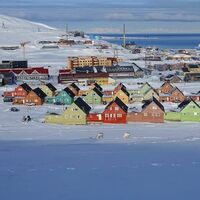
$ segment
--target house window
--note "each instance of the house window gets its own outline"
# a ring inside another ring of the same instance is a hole
[[[144,113],[144,116],[148,116],[148,113]]]
[[[119,109],[119,107],[115,107],[115,111],[118,111]]]
[[[157,107],[155,106],[152,107],[153,110],[157,110]]]
[[[109,114],[105,114],[105,117],[108,118],[109,116]]]
[[[112,118],[112,114],[110,114],[110,118]]]
[[[198,115],[197,112],[194,112],[194,115],[197,116]]]
[[[110,110],[112,110],[112,107],[110,107]]]
[[[117,117],[120,118],[122,117],[122,114],[117,114]]]
[[[76,108],[72,108],[72,111],[78,111],[78,109]]]

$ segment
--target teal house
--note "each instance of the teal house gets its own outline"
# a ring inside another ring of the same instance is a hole
[[[75,94],[68,88],[65,88],[65,89],[59,92],[57,96],[55,96],[55,104],[66,105],[71,105],[74,101]]]
[[[175,111],[166,112],[165,115],[165,120],[170,121],[174,121],[191,122],[200,122],[200,107],[196,102],[191,99],[187,99],[180,104],[179,105],[177,110]]]

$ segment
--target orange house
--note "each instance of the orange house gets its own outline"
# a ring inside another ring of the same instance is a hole
[[[15,88],[14,93],[13,105],[14,104],[24,104],[25,102],[24,100],[25,98],[32,89],[28,84],[24,83]]]
[[[37,88],[33,90],[25,97],[25,102],[26,104],[37,105],[42,105],[44,103],[46,95],[40,88]]]

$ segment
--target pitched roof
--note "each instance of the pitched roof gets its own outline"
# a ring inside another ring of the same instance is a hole
[[[153,92],[159,96],[159,93],[152,87],[150,87],[145,93],[146,95],[149,91],[153,90]]]
[[[50,83],[46,84],[46,85],[51,91],[55,92],[57,89]]]
[[[98,94],[98,96],[102,97],[103,95],[104,94],[100,91],[99,90],[99,89],[95,87],[94,86],[93,91]]]
[[[177,87],[173,87],[175,88],[171,88],[173,89],[169,92],[172,93],[177,90],[184,95],[182,91]]]
[[[29,92],[33,89],[26,83],[24,83],[20,85],[26,92]]]
[[[145,101],[145,102],[142,107],[143,110],[147,107],[153,102],[164,112],[165,112],[164,106],[154,97],[152,99]]]
[[[189,98],[190,99],[187,99],[180,103],[178,106],[179,109],[182,110],[190,103],[193,102],[196,106],[200,108],[200,107],[193,99]]]
[[[127,112],[128,110],[128,106],[123,103],[117,96],[113,101],[112,101],[106,106],[105,110],[109,107],[111,106],[109,105],[113,105],[111,104],[116,103],[123,111]]]
[[[73,91],[71,91],[71,88],[70,90],[67,86],[64,90],[70,97],[74,98],[75,97],[75,93],[74,95]]]
[[[125,86],[123,85],[122,85],[121,89],[129,98],[130,95],[128,91],[127,91]]]
[[[94,85],[98,90],[102,92],[103,90],[103,88],[97,83],[94,84]]]
[[[83,99],[79,97],[80,98],[77,98],[74,102],[81,110],[87,114],[90,112],[91,108]]]
[[[169,84],[172,88],[174,86],[168,81],[166,81],[162,84],[161,89],[165,84]]]
[[[77,91],[81,90],[80,89],[75,83],[70,84],[71,88],[72,87]]]
[[[40,88],[37,88],[32,91],[38,96],[43,99],[47,96]]]

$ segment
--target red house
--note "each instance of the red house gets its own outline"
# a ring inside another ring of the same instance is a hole
[[[126,123],[126,119],[128,107],[117,97],[116,98],[116,99],[109,103],[106,107],[102,114],[102,119],[103,123],[107,123],[120,124],[124,124]]]
[[[87,122],[90,123],[102,123],[102,114],[100,113],[89,113],[87,117]]]
[[[25,102],[24,100],[25,98],[32,89],[28,84],[24,83],[15,88],[14,95],[13,104],[24,104]]]

